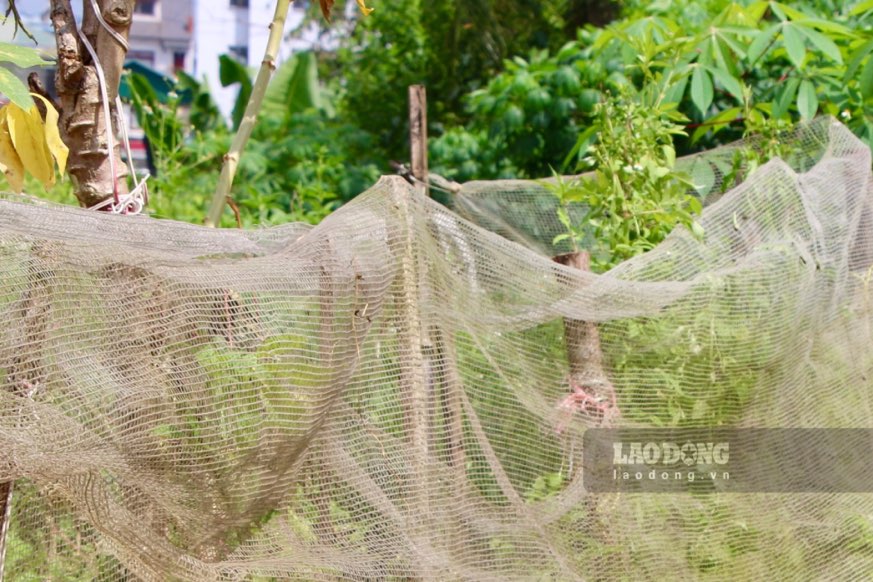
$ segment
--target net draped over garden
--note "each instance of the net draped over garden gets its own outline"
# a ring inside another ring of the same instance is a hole
[[[555,197],[538,181],[479,182],[462,185],[449,209],[419,194],[399,177],[387,177],[315,227],[297,224],[249,231],[214,229],[140,217],[113,216],[7,196],[0,205],[0,482],[14,482],[5,565],[7,580],[433,580],[790,579],[859,579],[873,574],[873,495],[855,493],[588,493],[583,483],[584,432],[593,427],[713,426],[867,428],[873,413],[873,294],[873,198],[870,150],[835,120],[823,118],[789,135],[791,156],[770,161],[726,193],[719,186],[739,144],[681,160],[706,198],[700,239],[681,226],[656,248],[599,276],[555,263],[552,241],[561,232]],[[574,384],[567,344],[567,322],[596,324],[605,373],[615,395],[607,416],[566,405]],[[760,471],[777,473],[791,459],[771,459]]]

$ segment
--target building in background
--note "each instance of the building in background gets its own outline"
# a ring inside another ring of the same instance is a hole
[[[171,75],[179,69],[193,74],[193,37],[194,19],[193,8],[194,0],[136,0],[135,13],[129,36],[130,49],[128,59],[137,61],[150,67],[163,74]],[[16,0],[16,4],[27,27],[40,33],[40,46],[54,52],[54,40],[50,21],[49,0]],[[23,35],[19,35],[16,41],[26,46],[33,44]],[[0,0],[0,10],[5,12],[9,0]],[[80,2],[74,2],[73,9],[80,13]],[[44,47],[46,35],[52,47]]]
[[[137,61],[165,75],[171,75],[181,69],[201,81],[205,79],[221,111],[229,117],[239,88],[222,88],[219,79],[219,54],[231,54],[247,66],[258,67],[262,61],[275,8],[275,0],[136,0],[134,20],[130,31],[128,59]],[[286,21],[285,40],[280,51],[279,61],[286,59],[295,51],[311,47],[318,37],[317,26],[294,39],[287,39],[287,33],[299,27],[303,20],[308,0],[295,0]],[[46,32],[54,50],[49,13],[49,0],[17,0],[16,4],[29,27]],[[0,0],[0,7],[4,12],[9,0]],[[74,2],[74,9],[79,12],[80,2]],[[19,35],[18,41],[29,42],[23,35]]]
[[[219,81],[219,54],[230,54],[249,67],[259,67],[263,59],[275,9],[275,0],[194,0],[194,60],[193,67],[195,76],[201,81],[205,78],[220,109],[228,117],[238,92],[238,87],[222,88]],[[285,38],[288,32],[299,27],[304,17],[306,2],[294,2],[287,18],[285,29]],[[294,46],[294,41],[286,41],[280,50],[279,62],[289,57],[295,48],[305,48],[306,42]]]
[[[171,75],[177,71],[182,70],[189,73],[193,73],[193,0],[138,0],[135,6],[135,13],[129,36],[130,48],[127,56],[128,60],[135,60],[165,75]]]

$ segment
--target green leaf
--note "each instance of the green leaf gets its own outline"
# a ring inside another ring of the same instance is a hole
[[[783,10],[781,5],[777,2],[770,2],[769,5],[770,10],[775,14],[780,21],[784,22],[788,20],[788,18]]]
[[[741,59],[745,58],[747,49],[736,40],[727,34],[721,34],[719,37],[719,41],[728,47],[732,51],[735,53],[737,58]],[[750,35],[758,30],[747,27],[722,27],[721,32],[731,32],[746,37]]]
[[[862,71],[859,79],[860,89],[862,96],[865,100],[873,96],[873,57],[867,59],[867,61]]]
[[[664,95],[664,103],[680,103],[685,93],[688,83],[688,75],[685,74],[670,86],[666,91]]]
[[[6,96],[14,103],[23,109],[28,110],[33,104],[29,91],[22,81],[15,76],[10,70],[0,67],[0,93]]]
[[[749,60],[752,64],[759,60],[768,49],[781,28],[781,24],[774,24],[767,29],[758,33],[753,40],[749,47],[747,54]]]
[[[865,57],[873,50],[873,39],[871,39],[853,53],[846,70],[843,80],[846,83],[853,79]]]
[[[777,2],[771,2],[771,8],[776,12],[782,13],[786,17],[791,20],[805,20],[809,18],[808,15],[786,4]]]
[[[734,55],[729,46],[721,38],[714,43],[713,51],[715,55],[717,64],[720,69],[725,71],[729,75],[734,77],[739,76],[740,72],[736,65],[737,60],[742,57],[739,55],[734,56]]]
[[[582,165],[581,159],[584,155],[590,145],[596,141],[598,125],[591,125],[578,136],[576,143],[564,160],[561,167],[564,170],[574,167],[579,170]],[[575,161],[575,166],[570,165]]]
[[[275,73],[265,95],[263,103],[263,114],[269,116],[275,116],[287,119],[293,114],[302,112],[308,109],[321,107],[321,95],[318,83],[317,66],[313,52],[302,52],[284,62]]]
[[[838,63],[842,64],[843,60],[840,50],[836,44],[831,39],[817,31],[809,27],[801,26],[797,30],[807,37],[812,44],[819,50],[830,58]]]
[[[160,105],[158,96],[151,82],[145,76],[138,73],[129,73],[128,79],[134,98],[141,98],[145,103],[154,108],[159,107]]]
[[[691,85],[691,93],[692,101],[701,113],[705,115],[713,99],[713,89],[711,77],[702,66],[697,66],[692,74]]]
[[[38,66],[48,66],[54,64],[47,60],[42,57],[37,49],[33,48],[19,46],[4,42],[0,42],[0,61],[11,63],[22,68],[28,68]]]
[[[781,118],[787,113],[794,99],[800,85],[800,78],[796,77],[791,77],[784,84],[774,103],[772,114],[773,118]]]
[[[741,108],[737,107],[733,107],[722,112],[706,120],[708,125],[702,125],[696,129],[691,138],[692,143],[695,143],[710,130],[715,134],[723,129],[739,118],[742,112]]]
[[[849,16],[855,16],[860,15],[869,11],[873,10],[873,0],[868,0],[858,4],[850,11]]]
[[[717,68],[708,68],[709,71],[723,87],[735,97],[738,101],[742,102],[744,97],[743,94],[743,88],[741,82],[732,76],[727,71]]]
[[[816,18],[805,18],[801,20],[803,26],[814,28],[820,31],[832,33],[851,38],[856,38],[858,35],[853,29],[830,20],[824,20]]]
[[[220,62],[219,75],[219,79],[223,87],[228,87],[235,84],[240,84],[240,90],[236,100],[232,113],[232,117],[235,129],[239,127],[252,92],[253,84],[247,68],[237,60],[228,55],[224,54],[219,57]]]
[[[806,49],[804,39],[800,32],[798,32],[796,25],[788,23],[783,26],[783,41],[789,58],[797,69],[802,69],[806,53]]]
[[[812,81],[805,79],[801,82],[798,93],[797,102],[798,109],[803,119],[808,120],[814,117],[818,109],[818,100],[815,87]]]

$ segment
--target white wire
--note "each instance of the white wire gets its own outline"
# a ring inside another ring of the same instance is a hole
[[[107,24],[103,17],[96,0],[90,0],[93,11],[98,21],[109,34],[113,36],[116,41],[124,48],[126,53],[129,49],[129,45],[125,38]]]

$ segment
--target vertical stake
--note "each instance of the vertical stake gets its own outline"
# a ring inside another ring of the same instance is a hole
[[[429,189],[427,185],[429,181],[427,140],[427,107],[426,88],[422,85],[411,85],[409,89],[410,115],[411,170],[413,175],[419,182],[416,186],[417,191],[425,195],[429,195]]]
[[[430,418],[428,423],[434,438],[439,439],[440,443],[430,443],[434,448],[440,449],[445,460],[463,481],[465,477],[465,467],[462,430],[462,406],[460,398],[461,383],[457,370],[457,363],[454,354],[454,333],[435,322],[423,322],[422,346],[425,357],[428,399],[435,417]],[[415,186],[416,192],[425,196],[430,196],[429,182],[426,86],[413,84],[409,88],[411,172],[417,182]],[[425,271],[422,279],[428,279]]]

